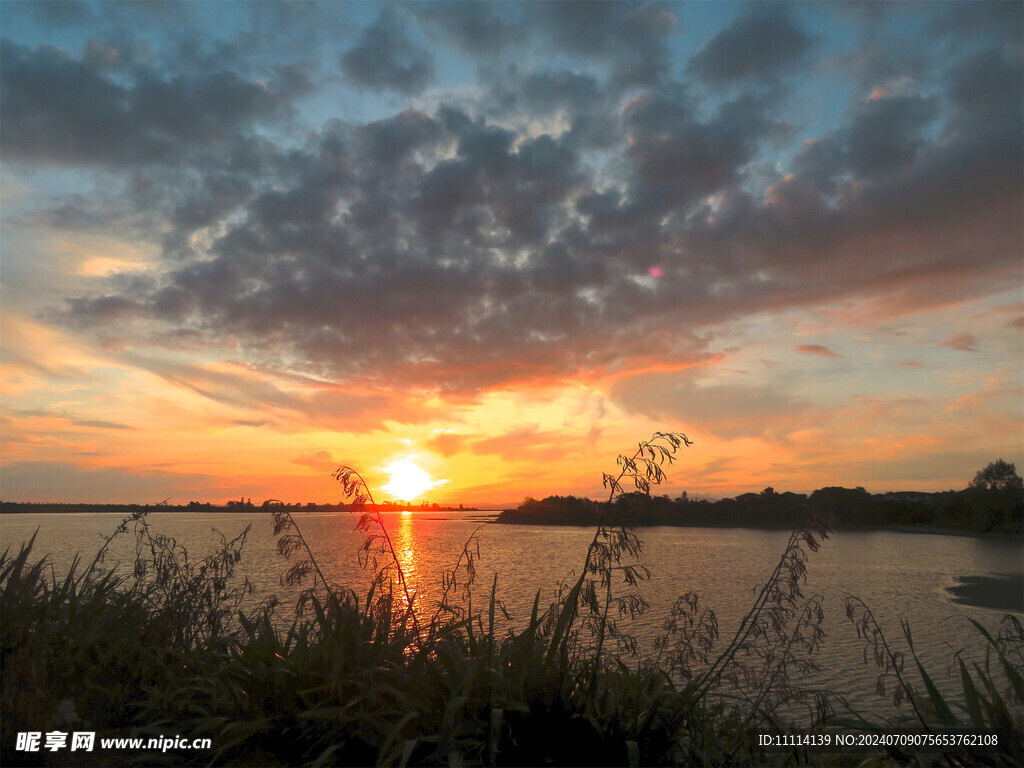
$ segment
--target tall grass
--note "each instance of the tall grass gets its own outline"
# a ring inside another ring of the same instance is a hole
[[[328,580],[309,541],[283,504],[270,510],[279,552],[288,560],[281,584],[302,586],[295,614],[287,619],[273,602],[242,610],[252,586],[231,579],[249,529],[197,562],[175,541],[150,531],[144,512],[127,519],[111,537],[135,533],[136,559],[132,573],[121,574],[102,563],[110,539],[85,570],[77,560],[59,576],[45,559],[33,561],[34,540],[0,556],[1,756],[5,765],[25,763],[26,753],[12,753],[16,732],[28,730],[95,730],[105,735],[143,733],[213,738],[213,752],[164,755],[167,762],[226,765],[737,765],[809,761],[816,756],[802,749],[766,754],[756,738],[763,733],[791,733],[800,706],[806,707],[802,728],[822,729],[832,721],[832,701],[827,692],[806,689],[797,682],[815,671],[814,656],[823,638],[821,597],[804,593],[807,559],[829,533],[817,520],[794,533],[736,629],[723,638],[717,617],[694,593],[682,594],[667,617],[651,657],[640,652],[628,620],[644,612],[642,543],[629,528],[629,506],[608,504],[609,516],[596,529],[573,579],[559,586],[554,601],[535,594],[529,619],[520,627],[510,623],[500,601],[498,576],[477,596],[476,569],[479,547],[475,532],[442,575],[440,597],[428,606],[410,588],[367,484],[357,472],[344,466],[336,474],[345,495],[359,506],[357,526],[367,535],[361,557],[372,578],[364,594]],[[985,636],[997,669],[1013,684],[1015,700],[997,689],[991,668],[960,663],[967,699],[964,722],[1020,739],[1021,631]],[[645,493],[662,481],[678,450],[691,444],[682,433],[655,433],[604,478],[611,502],[629,486]],[[926,683],[927,698],[912,696],[922,722],[941,728],[954,708],[940,706]],[[897,663],[866,607],[858,625],[882,643],[879,659]],[[103,755],[130,765],[161,758],[148,753]],[[1008,765],[1020,755],[1009,748],[983,754]],[[37,760],[61,763],[69,754],[36,753]],[[899,668],[905,697],[913,688]],[[893,754],[897,761],[912,761],[913,754]]]
[[[32,561],[35,536],[13,553],[8,547],[0,557],[0,703],[3,715],[0,725],[4,765],[16,765],[33,756],[12,753],[16,732],[58,729],[66,726],[118,735],[137,725],[158,725],[170,702],[178,700],[198,661],[225,654],[238,635],[236,617],[243,599],[253,591],[248,581],[238,585],[232,578],[249,528],[231,541],[222,536],[214,554],[195,562],[174,539],[151,531],[143,512],[127,518],[103,545],[87,569],[77,557],[60,577],[46,558]],[[113,538],[126,532],[133,526],[137,554],[132,574],[122,574],[102,566],[103,556]]]
[[[937,751],[947,765],[1024,765],[1024,627],[1016,617],[1006,614],[995,636],[974,618],[967,619],[984,641],[985,653],[984,663],[966,661],[961,650],[956,653],[950,666],[955,671],[962,699],[954,701],[940,691],[933,676],[924,666],[915,647],[910,624],[904,619],[900,624],[909,657],[890,642],[869,607],[861,599],[851,595],[846,600],[847,615],[865,644],[865,661],[870,656],[879,669],[876,692],[885,697],[888,683],[895,707],[907,702],[910,712],[899,720],[899,725],[910,732],[930,734],[956,733],[984,737],[980,742],[943,744]],[[894,747],[891,752],[899,762],[913,762],[916,756]],[[877,730],[877,726],[865,723],[867,730]]]

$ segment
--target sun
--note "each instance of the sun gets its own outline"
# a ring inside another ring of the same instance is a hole
[[[415,499],[435,485],[428,473],[409,459],[405,459],[392,462],[383,470],[390,475],[390,481],[382,488],[399,500],[410,501]]]

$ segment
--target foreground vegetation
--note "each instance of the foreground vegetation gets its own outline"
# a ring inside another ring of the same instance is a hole
[[[252,587],[233,578],[248,530],[197,562],[176,542],[149,529],[144,509],[127,518],[114,535],[135,535],[138,555],[130,575],[104,566],[105,547],[86,565],[78,560],[62,576],[33,555],[33,542],[0,556],[0,726],[3,764],[399,765],[737,765],[786,763],[859,764],[867,755],[795,746],[766,751],[760,735],[825,734],[835,727],[866,733],[897,726],[851,719],[837,695],[801,687],[822,640],[820,596],[804,594],[805,562],[829,531],[820,521],[796,529],[736,630],[722,637],[716,615],[693,592],[680,596],[657,643],[656,658],[638,658],[628,620],[647,609],[639,588],[647,573],[639,559],[643,545],[609,502],[573,581],[562,584],[550,602],[537,595],[527,625],[511,628],[502,613],[497,577],[475,601],[475,542],[469,541],[443,578],[443,593],[436,606],[420,606],[409,590],[369,490],[356,471],[343,467],[336,475],[351,502],[362,509],[358,523],[367,536],[363,556],[374,577],[367,595],[327,582],[312,549],[286,507],[274,507],[274,534],[288,566],[281,583],[302,588],[296,615],[282,625],[282,608],[271,603],[247,607]],[[945,733],[957,726],[998,737],[995,745],[890,751],[876,757],[899,763],[1021,765],[1024,631],[1010,618],[997,635],[976,625],[989,651],[984,665],[958,660],[964,699],[960,707],[944,700],[914,653],[908,626],[908,663],[881,632],[868,607],[851,598],[849,614],[880,666],[880,681],[910,706],[909,733]],[[201,752],[15,752],[17,732],[88,730],[99,734],[210,737],[213,749]],[[604,480],[610,503],[630,489],[647,495],[687,438],[658,432]]]

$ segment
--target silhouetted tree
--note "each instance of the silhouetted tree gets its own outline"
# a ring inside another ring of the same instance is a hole
[[[1015,465],[1007,462],[1002,459],[998,459],[977,472],[970,484],[971,487],[988,490],[999,490],[1020,489],[1024,486],[1024,482],[1016,472]]]

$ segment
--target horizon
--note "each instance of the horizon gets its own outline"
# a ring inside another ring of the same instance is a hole
[[[600,496],[602,474],[657,430],[691,437],[654,495],[730,498],[769,487],[803,493],[830,486],[939,492],[968,486],[975,472],[999,457],[1024,468],[1024,4],[994,2],[926,4],[540,3],[409,4],[151,3],[0,3],[0,231],[2,235],[0,417],[2,494],[34,503],[143,503],[140,499],[341,498],[330,472],[344,464],[362,471],[371,489],[426,487],[425,495],[445,507],[553,495]]]
[[[280,501],[286,506],[343,506],[351,504],[343,500],[329,501],[287,500],[274,497],[254,499],[243,495],[237,499],[226,498],[217,500],[195,499],[176,501],[171,497],[155,504],[147,502],[34,501],[0,499],[0,504],[50,505],[151,506],[187,507],[191,504],[219,507],[242,500],[251,503],[254,508],[263,508],[265,502]],[[607,502],[607,493],[601,495],[544,493],[540,495],[529,494],[515,501],[500,502],[484,501],[454,503],[438,500],[433,497],[417,497],[413,499],[396,499],[384,497],[375,503],[379,506],[414,506],[435,505],[448,509],[458,509],[460,505],[467,508],[475,508],[479,511],[495,511],[517,507],[528,498],[541,500],[550,496],[561,496],[572,495],[598,502]],[[684,489],[674,494],[667,493],[668,484],[652,487],[650,493],[652,497],[667,496],[675,500],[685,492],[691,501],[706,501],[713,502],[737,498],[752,493],[757,494],[770,488],[780,495],[789,493],[808,497],[816,491],[833,486],[828,486],[804,491],[780,490],[770,486],[754,491],[738,491],[732,494],[716,495],[688,491]],[[863,489],[869,494],[878,496],[901,493],[960,493],[970,489],[970,482],[962,488],[951,488],[935,491],[921,491],[913,488],[873,490],[859,486],[837,486],[852,490]]]

